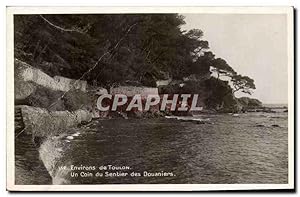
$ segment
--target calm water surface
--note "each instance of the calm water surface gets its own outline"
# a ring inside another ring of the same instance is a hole
[[[194,122],[186,122],[164,118],[158,119],[128,119],[96,120],[80,128],[70,131],[65,134],[48,139],[39,149],[39,154],[41,159],[52,177],[54,184],[86,184],[109,183],[210,183],[244,183],[287,183],[288,177],[288,144],[287,113],[276,113],[272,114],[262,113],[247,113],[235,117],[229,114],[197,116],[193,118],[202,118],[209,119],[209,124],[198,124]],[[154,177],[88,177],[74,178],[69,171],[57,169],[61,166],[79,165],[92,166],[109,165],[127,166],[131,168],[122,172],[172,172],[174,176]],[[21,144],[15,148],[24,150]],[[32,156],[31,152],[27,149],[27,155]],[[46,179],[41,173],[41,180]]]

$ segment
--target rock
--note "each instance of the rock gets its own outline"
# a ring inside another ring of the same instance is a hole
[[[280,127],[280,126],[276,124],[274,124],[270,126],[274,127]]]
[[[149,87],[145,87],[129,86],[120,86],[118,87],[111,87],[110,90],[110,94],[114,95],[117,94],[123,94],[127,96],[128,97],[132,97],[136,95],[137,94],[141,95],[142,98],[147,97],[149,95],[158,95],[158,88]]]
[[[92,106],[95,101],[94,95],[90,95],[86,90],[87,82],[73,79],[69,79],[64,77],[57,76],[53,78],[40,70],[33,67],[28,64],[17,59],[15,59],[15,76],[14,80],[15,86],[15,103],[18,105],[28,105],[36,107],[45,108],[52,111],[62,111],[67,110],[72,111],[82,109],[92,110]],[[76,86],[71,85],[75,84]]]
[[[77,110],[74,112],[76,116],[77,125],[78,124],[79,124],[83,122],[90,122],[92,119],[92,114],[88,111],[80,109],[78,110]]]
[[[36,87],[33,83],[29,82],[23,82],[18,80],[16,76],[15,79],[15,99],[17,100],[21,100],[25,99],[29,96],[34,92],[35,92],[36,88]]]
[[[92,94],[91,96],[89,93],[81,91],[82,90],[72,90],[65,93],[63,99],[62,99],[64,103],[66,110],[72,111],[80,109],[91,110],[92,110],[93,106],[93,104],[95,101]]]
[[[83,122],[87,122],[91,121],[92,117],[91,113],[85,110],[77,110],[73,112],[65,111],[49,111],[45,109],[23,105],[19,106],[14,107],[20,109],[22,114],[23,122],[25,126],[24,133],[33,135],[35,137],[46,137],[59,134],[72,127],[74,127]]]
[[[263,107],[262,106],[262,102],[257,99],[246,97],[239,97],[241,98],[237,98],[240,105],[241,104],[245,110],[259,108]]]
[[[195,121],[197,125],[198,124],[205,124],[205,122],[203,121]]]
[[[80,135],[80,132],[76,132],[75,134],[72,134],[72,136],[77,137]]]
[[[35,85],[35,91],[31,93],[28,97],[22,100],[16,100],[16,104],[19,105],[27,105],[35,107],[44,108],[45,108],[51,111],[61,111],[66,110],[66,108],[64,104],[64,102],[61,98],[64,93],[65,92],[59,91],[55,91],[48,88],[43,87],[39,85]]]
[[[20,83],[24,82],[28,83],[30,82],[44,87],[53,90],[58,91],[62,91],[66,92],[72,89],[79,89],[83,91],[85,91],[86,90],[87,82],[85,81],[73,79],[66,78],[61,76],[56,76],[53,78],[45,73],[39,69],[35,68],[24,62],[17,59],[16,58],[14,62],[15,70],[15,82]],[[18,90],[20,90],[19,87]]]
[[[67,136],[66,139],[71,140],[75,138],[72,136]]]
[[[15,174],[15,184],[20,185],[39,185],[37,184],[49,185],[52,183],[52,179],[40,158],[40,156],[37,147],[32,138],[32,136],[28,135],[23,135],[15,138],[15,142],[14,146],[15,148],[14,152],[15,154],[14,156],[15,160],[14,164]],[[40,175],[43,174],[43,176]]]
[[[87,81],[81,80],[72,79],[60,76],[54,76],[53,80],[57,81],[57,84],[63,87],[64,90],[65,88],[65,91],[68,91],[72,89],[80,90],[84,92],[86,91],[87,85]]]
[[[257,124],[256,127],[265,127],[265,126],[261,124]]]

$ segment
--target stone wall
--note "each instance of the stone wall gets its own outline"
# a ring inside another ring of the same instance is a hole
[[[156,81],[156,85],[157,87],[161,86],[165,86],[170,84],[172,80],[171,77],[170,79],[164,80],[160,80]]]
[[[85,92],[87,87],[87,81],[82,80],[78,80],[67,78],[60,76],[55,76],[54,79],[58,84],[60,86],[67,91],[73,88],[76,89],[80,90]]]
[[[17,59],[15,59],[15,81],[16,99],[23,99],[27,97],[30,93],[34,91],[34,85],[36,84],[55,91],[62,91],[66,92],[72,89],[79,89],[82,91],[86,91],[87,82],[82,80],[76,80],[63,77],[59,76],[57,76],[53,78],[42,71],[38,69],[34,68],[26,63],[21,61]]]
[[[91,113],[85,110],[77,110],[72,112],[66,111],[55,111],[51,112],[45,109],[41,108],[21,105],[15,107],[15,111],[21,111],[21,119],[17,120],[22,122],[24,126],[24,131],[26,134],[33,135],[33,137],[45,137],[58,134],[63,132],[70,128],[74,127],[83,122],[87,122],[91,121],[92,117]]]
[[[140,94],[143,99],[149,95],[158,95],[158,88],[146,87],[127,86],[120,86],[118,87],[110,88],[110,94],[114,95],[117,94],[123,94],[129,97],[132,97],[137,94]]]

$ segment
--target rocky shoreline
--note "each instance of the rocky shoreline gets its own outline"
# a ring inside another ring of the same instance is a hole
[[[47,171],[42,164],[48,159],[40,157],[39,152],[41,146],[45,146],[45,143],[53,138],[81,125],[91,122],[94,119],[127,118],[154,118],[165,117],[165,118],[191,122],[198,124],[214,124],[207,119],[191,118],[194,113],[186,112],[174,112],[166,111],[162,112],[158,109],[154,109],[146,112],[141,111],[121,112],[101,112],[96,108],[97,97],[102,94],[107,94],[108,90],[102,87],[89,87],[85,81],[70,79],[58,76],[52,77],[44,73],[40,70],[34,68],[24,62],[15,59],[15,68],[15,127],[16,149],[20,148],[19,139],[21,139],[34,150],[32,156],[36,157],[34,160],[39,163],[43,172]],[[272,108],[262,106],[261,102],[256,99],[244,98],[235,99],[233,104],[228,108],[214,109],[206,108],[202,111],[194,114],[241,113],[259,112],[276,113]],[[31,173],[31,176],[39,176],[33,171],[23,168],[17,163],[21,161],[33,160],[27,156],[19,155],[16,158],[16,172],[21,179],[17,179],[15,183],[26,184],[36,184],[21,178]],[[128,86],[123,88],[113,88],[108,91],[118,93],[123,91],[127,94],[158,93],[158,88]],[[53,178],[54,174],[50,172],[49,176]],[[50,165],[47,169],[54,168]],[[285,107],[279,110],[287,110]],[[203,104],[204,97],[200,102]]]

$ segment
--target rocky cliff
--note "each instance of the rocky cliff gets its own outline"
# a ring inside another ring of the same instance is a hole
[[[40,70],[32,67],[26,63],[16,59],[15,64],[15,115],[16,135],[19,135],[21,131],[25,134],[29,134],[35,137],[44,137],[57,134],[66,129],[76,126],[81,123],[90,121],[93,116],[92,112],[94,101],[93,95],[86,91],[87,85],[86,81],[77,80],[58,77],[53,78]]]

